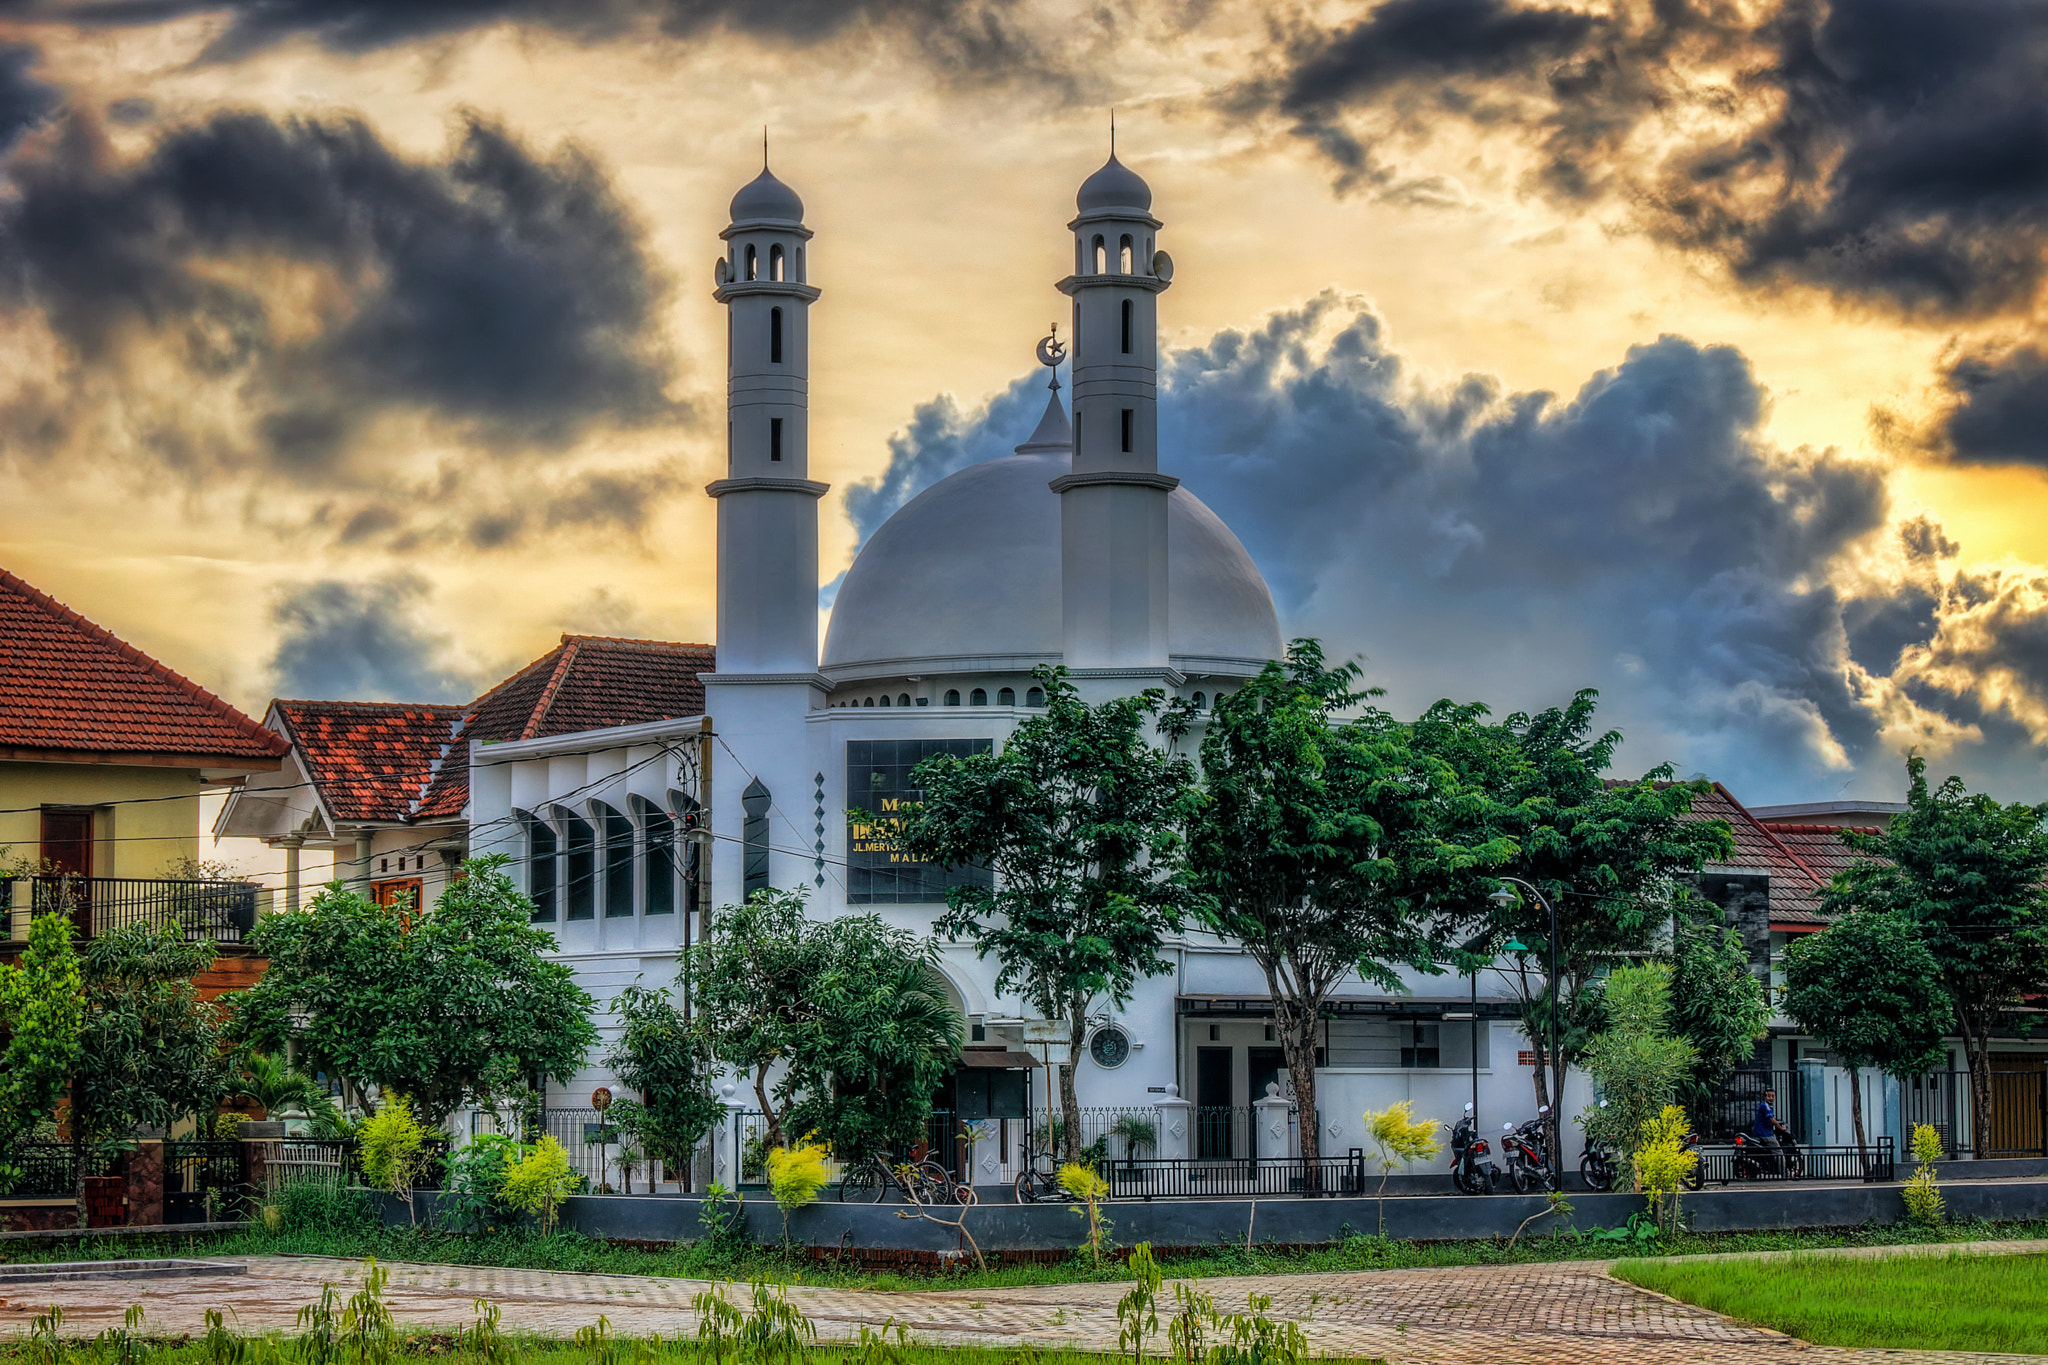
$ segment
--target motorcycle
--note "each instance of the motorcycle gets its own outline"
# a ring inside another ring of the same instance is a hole
[[[1733,1169],[1735,1177],[1742,1180],[1769,1179],[1799,1180],[1804,1174],[1804,1159],[1795,1141],[1788,1133],[1779,1132],[1774,1142],[1748,1134],[1738,1134],[1734,1141]]]
[[[1507,1162],[1507,1174],[1517,1193],[1527,1193],[1536,1187],[1550,1192],[1560,1189],[1560,1181],[1548,1158],[1546,1129],[1550,1112],[1547,1105],[1539,1109],[1538,1117],[1518,1127],[1511,1123],[1504,1124],[1502,1140],[1503,1155]]]
[[[1588,1189],[1598,1193],[1613,1190],[1619,1172],[1619,1164],[1614,1154],[1603,1145],[1596,1144],[1589,1131],[1578,1167],[1581,1177]],[[1608,1108],[1607,1101],[1601,1100],[1599,1108]]]
[[[1488,1194],[1499,1178],[1499,1168],[1490,1161],[1481,1162],[1492,1153],[1488,1142],[1478,1134],[1473,1105],[1468,1102],[1464,1108],[1464,1115],[1454,1128],[1451,1140],[1453,1159],[1451,1174],[1455,1188],[1464,1194]]]
[[[1681,1178],[1684,1187],[1695,1192],[1702,1189],[1705,1182],[1704,1167],[1704,1155],[1701,1151],[1702,1140],[1698,1132],[1689,1132],[1682,1141],[1683,1148],[1694,1155],[1694,1161],[1686,1175]]]

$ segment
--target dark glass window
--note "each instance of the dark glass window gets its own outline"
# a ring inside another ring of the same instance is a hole
[[[650,916],[672,914],[675,910],[675,887],[677,875],[675,821],[663,811],[649,810],[644,819],[645,854],[645,913]]]
[[[632,822],[623,814],[607,809],[604,814],[604,910],[606,918],[632,917],[634,910],[634,894],[636,877],[634,853],[634,830]]]
[[[770,455],[772,461],[781,461],[783,457],[783,431],[784,419],[779,417],[771,418],[770,445]],[[1125,448],[1128,449],[1128,441]]]
[[[1045,703],[1045,694],[1042,688],[1034,686],[1027,691],[1025,704],[1029,707],[1043,707]]]
[[[944,700],[944,705],[949,706],[959,706],[961,703],[961,696],[958,690],[954,689],[950,689],[945,693]]]
[[[970,704],[974,706],[986,706],[988,702],[988,695],[985,689],[975,687],[970,694]]]
[[[558,913],[558,870],[557,863],[558,841],[553,829],[546,821],[530,817],[526,823],[528,842],[528,894],[534,905],[532,918],[536,922],[554,922]]]
[[[992,874],[984,867],[947,868],[910,860],[885,826],[864,824],[863,813],[890,813],[922,797],[911,776],[918,763],[939,754],[963,757],[992,750],[989,740],[854,740],[847,744],[848,902],[856,904],[943,903],[948,886],[992,886]]]
[[[567,854],[566,859],[565,918],[572,921],[593,919],[595,915],[596,881],[595,831],[590,823],[570,813],[565,816]]]
[[[1121,350],[1124,355],[1132,353],[1134,313],[1134,301],[1127,299],[1121,302]]]
[[[909,694],[900,694],[897,701],[898,707],[908,707],[912,705],[912,701]]]
[[[1204,708],[1206,703],[1206,698],[1204,692],[1198,691],[1193,694],[1192,703],[1195,709],[1199,710]]]
[[[1016,696],[1014,689],[1005,687],[998,691],[997,701],[1000,706],[1015,706]]]
[[[1133,436],[1134,410],[1122,408],[1120,420],[1120,447],[1122,452],[1129,453],[1133,448]]]
[[[779,364],[783,362],[784,355],[783,332],[783,310],[779,307],[771,309],[770,326],[770,357],[771,363]]]

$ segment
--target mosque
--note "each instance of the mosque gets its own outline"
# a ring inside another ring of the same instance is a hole
[[[800,196],[766,169],[734,196],[715,288],[729,315],[728,469],[707,490],[718,516],[716,669],[703,675],[703,716],[472,747],[472,846],[512,854],[551,921],[558,895],[586,897],[555,923],[564,954],[599,1001],[634,979],[665,986],[708,912],[766,886],[804,891],[814,917],[866,911],[923,934],[944,900],[947,872],[912,861],[859,816],[916,795],[908,775],[924,757],[996,747],[1044,701],[1030,670],[1060,663],[1090,702],[1156,688],[1206,708],[1283,651],[1275,605],[1259,569],[1220,517],[1159,466],[1158,307],[1175,274],[1147,183],[1113,156],[1081,184],[1072,221],[1073,272],[1054,286],[1072,300],[1071,349],[1054,334],[1038,350],[1054,377],[1042,418],[1009,456],[968,467],[922,491],[871,536],[845,576],[820,650],[818,501],[829,489],[808,471],[809,318],[823,280]],[[1136,1108],[1180,1093],[1209,1112],[1238,1111],[1286,1079],[1261,972],[1232,944],[1192,932],[1170,946],[1176,972],[1142,982],[1129,1004],[1096,1020],[1077,1082],[1084,1107]],[[1504,1112],[1528,1109],[1531,1085],[1520,1042],[1507,1002],[1485,981],[1423,976],[1402,996],[1351,983],[1325,1025],[1325,1151],[1356,1145],[1357,1085],[1375,1103],[1413,1097],[1422,1112],[1449,1118],[1484,1080]],[[995,966],[961,943],[944,949],[947,982],[972,1028],[952,1092],[958,1117],[1000,1123],[1002,1140],[977,1146],[980,1182],[1004,1183],[1023,1155],[1024,1116],[1047,1108],[1054,1028],[994,989]],[[610,880],[614,847],[678,872]],[[1221,1128],[1203,1134],[1198,1155],[1229,1156],[1245,1136]],[[1057,385],[1060,362],[1070,362],[1071,421]],[[596,1067],[572,1091],[609,1079]]]

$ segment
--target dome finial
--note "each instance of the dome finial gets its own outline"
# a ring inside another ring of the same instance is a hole
[[[1114,159],[1116,152],[1116,141],[1115,108],[1111,105],[1109,113],[1109,128],[1110,142],[1109,151],[1110,157]]]
[[[762,169],[764,173],[770,169],[769,157],[769,131],[768,126],[764,124],[763,133],[763,162]]]
[[[1037,344],[1037,357],[1040,363],[1048,367],[1051,372],[1049,387],[1056,395],[1060,387],[1057,376],[1057,368],[1068,356],[1068,347],[1060,342],[1057,335],[1058,325],[1056,321],[1051,326],[1050,334]]]

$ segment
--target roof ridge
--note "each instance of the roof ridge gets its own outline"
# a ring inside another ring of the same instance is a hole
[[[1764,835],[1768,841],[1796,866],[1806,874],[1816,889],[1826,886],[1828,881],[1822,878],[1763,822],[1759,820],[1719,781],[1715,781],[1714,786],[1743,816],[1749,824]]]
[[[635,646],[652,649],[672,650],[711,651],[716,647],[709,643],[671,641],[632,637],[620,637],[564,633],[561,637],[561,645],[594,643],[601,644]]]
[[[554,670],[523,727],[520,737],[523,740],[535,738],[541,724],[573,666],[581,646],[570,636],[564,634],[561,654]]]
[[[6,569],[0,567],[0,588],[11,588],[73,628],[84,633],[172,687],[208,711],[280,757],[290,746],[278,735],[225,700]]]
[[[468,717],[467,713],[454,717],[447,735],[439,746],[437,754],[430,760],[425,774],[414,793],[408,800],[407,810],[409,817],[417,817],[423,803],[440,776],[442,769],[467,723]]]

